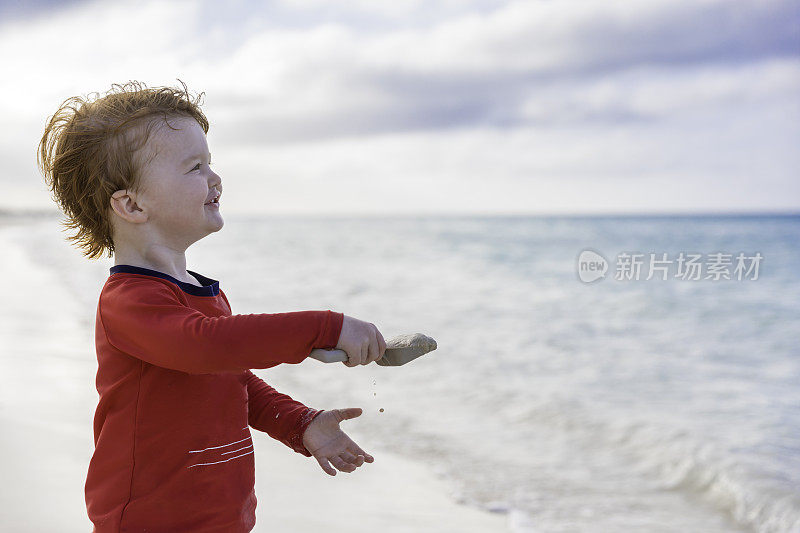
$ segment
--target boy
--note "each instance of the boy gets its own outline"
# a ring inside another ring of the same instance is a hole
[[[218,281],[186,269],[185,250],[196,241],[224,227],[219,205],[223,180],[210,168],[211,158],[206,140],[209,125],[199,106],[203,92],[193,101],[186,89],[152,88],[132,82],[114,86],[104,97],[95,99],[68,98],[48,122],[38,150],[39,165],[56,201],[68,217],[64,225],[78,231],[70,237],[90,259],[113,254],[115,262],[100,295],[96,314],[97,388],[100,396],[94,420],[94,449],[85,484],[87,511],[97,533],[128,531],[169,532],[247,532],[255,525],[254,461],[250,427],[265,432],[304,456],[314,456],[326,473],[349,472],[374,459],[340,430],[339,422],[360,416],[361,408],[316,410],[274,390],[248,369],[302,362],[314,348],[343,349],[348,355],[347,367],[369,363],[383,356],[386,342],[374,325],[330,310],[264,314],[234,315]]]

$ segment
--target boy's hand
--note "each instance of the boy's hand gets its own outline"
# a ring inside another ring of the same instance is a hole
[[[349,408],[325,411],[318,415],[305,430],[303,437],[303,443],[308,450],[317,460],[323,470],[331,476],[335,476],[336,472],[331,464],[339,470],[350,473],[365,462],[373,462],[374,458],[362,449],[339,428],[339,422],[357,417],[362,414],[362,408]]]
[[[379,330],[371,323],[359,320],[350,316],[344,315],[342,327],[336,348],[345,351],[349,360],[342,363],[350,367],[369,364],[383,357],[386,347],[385,341]]]

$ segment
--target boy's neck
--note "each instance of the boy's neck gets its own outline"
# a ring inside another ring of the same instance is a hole
[[[197,280],[187,272],[185,253],[165,247],[159,247],[153,246],[148,249],[146,254],[139,253],[138,251],[129,249],[119,249],[115,250],[115,265],[127,265],[136,266],[153,270],[167,274],[181,281],[197,284]]]

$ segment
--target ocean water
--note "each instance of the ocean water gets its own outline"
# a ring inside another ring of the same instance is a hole
[[[346,429],[366,449],[389,449],[426,465],[447,481],[455,500],[507,516],[509,532],[661,532],[800,531],[800,216],[367,218],[237,217],[224,214],[226,227],[188,249],[187,268],[219,280],[236,313],[278,312],[308,309],[332,309],[376,324],[385,337],[418,331],[436,338],[439,349],[401,368],[329,366],[313,360],[256,372],[275,387],[316,408],[363,407],[366,412]],[[91,328],[98,294],[112,260],[90,262],[65,243],[54,218],[19,221],[0,230],[6,246],[18,246],[50,269],[71,292],[82,325]],[[614,260],[621,253],[681,253],[762,255],[757,280],[614,279]],[[602,254],[611,264],[606,279],[584,284],[577,277],[577,255],[587,247]]]

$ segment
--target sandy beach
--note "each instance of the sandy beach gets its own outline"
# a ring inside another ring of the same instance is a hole
[[[325,474],[313,459],[300,456],[264,435],[254,433],[257,470],[256,489],[258,500],[256,532],[407,532],[481,532],[506,531],[505,518],[457,504],[448,498],[445,487],[431,474],[413,463],[383,450],[373,450],[377,461],[350,474],[339,472],[334,478]],[[66,403],[46,409],[41,406],[26,410],[27,421],[3,408],[4,437],[0,442],[5,483],[0,494],[0,516],[5,531],[26,532],[91,532],[91,524],[86,516],[82,492],[86,466],[91,455],[90,419],[85,414],[77,415],[79,405]],[[78,424],[78,419],[84,419],[85,425]]]
[[[92,421],[97,398],[94,382],[96,367],[93,338],[86,304],[78,302],[59,285],[59,272],[33,263],[21,249],[6,245],[0,273],[5,280],[19,279],[24,271],[25,290],[8,290],[0,324],[0,420],[3,428],[0,449],[4,482],[0,489],[0,522],[3,530],[17,533],[58,531],[63,533],[92,531],[85,509],[83,486],[92,450]],[[325,474],[314,459],[301,456],[265,434],[253,430],[256,455],[257,524],[254,532],[346,532],[362,531],[477,532],[506,531],[506,517],[459,505],[449,497],[446,487],[434,474],[409,460],[375,447],[366,447],[376,460],[350,473]]]

